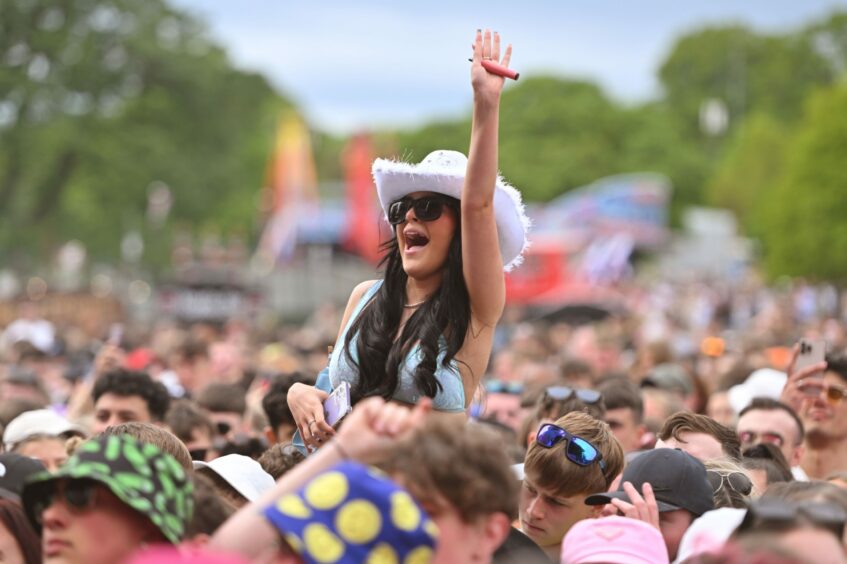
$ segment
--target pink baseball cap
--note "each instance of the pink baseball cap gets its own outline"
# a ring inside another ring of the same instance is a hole
[[[563,539],[561,557],[561,564],[601,563],[618,564],[668,564],[669,560],[666,546],[659,530],[644,522],[634,519],[616,516],[582,520],[572,527]]]

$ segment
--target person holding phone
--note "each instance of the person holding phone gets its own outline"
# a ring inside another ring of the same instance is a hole
[[[509,65],[511,45],[501,54],[499,34],[478,30],[474,41],[471,74],[474,103],[469,157],[454,151],[435,151],[418,164],[376,159],[372,168],[380,201],[394,236],[384,244],[384,278],[360,283],[351,294],[329,364],[314,388],[297,383],[289,390],[288,401],[305,445],[316,447],[335,433],[325,420],[323,403],[329,392],[345,381],[350,384],[352,404],[370,395],[413,405],[422,397],[432,398],[435,410],[463,415],[487,366],[496,327],[505,304],[504,272],[519,264],[526,242],[528,223],[519,192],[498,176],[498,145],[499,107],[504,78],[483,69],[482,60]]]
[[[822,362],[811,363],[802,368],[797,369],[802,352],[801,343],[794,346],[792,361],[788,368],[788,377],[782,393],[782,401],[796,409],[805,430],[804,450],[799,466],[810,479],[825,479],[831,474],[847,470],[847,357],[843,354],[827,354]]]

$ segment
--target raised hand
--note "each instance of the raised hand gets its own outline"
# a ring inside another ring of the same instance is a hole
[[[630,504],[620,499],[612,498],[611,502],[623,516],[643,521],[660,530],[659,512],[657,502],[651,484],[645,482],[642,487],[643,497],[630,482],[625,482],[623,488],[630,500]]]
[[[800,352],[800,344],[795,344],[793,348],[791,360],[787,368],[787,379],[781,394],[781,401],[789,406],[797,412],[801,409],[802,403],[805,396],[798,390],[798,383],[803,380],[811,376],[824,372],[827,367],[827,362],[822,362],[811,365],[799,370],[795,370],[796,362]]]
[[[482,61],[491,61],[507,68],[510,61],[512,50],[511,43],[507,46],[501,60],[500,37],[498,33],[486,29],[484,33],[480,30],[477,31],[473,47],[473,53],[471,75],[471,82],[475,95],[487,98],[495,98],[500,96],[505,80],[502,76],[488,72],[482,65]]]

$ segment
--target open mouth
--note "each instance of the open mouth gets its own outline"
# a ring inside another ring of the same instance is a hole
[[[405,234],[406,251],[409,251],[421,249],[429,243],[429,238],[424,235],[420,233],[411,231]]]

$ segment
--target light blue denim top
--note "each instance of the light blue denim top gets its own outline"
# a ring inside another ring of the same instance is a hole
[[[446,342],[442,336],[439,342],[439,352],[434,376],[441,385],[441,389],[433,399],[433,408],[440,411],[459,413],[465,411],[465,397],[463,384],[460,373],[455,361],[451,361],[448,368],[441,364],[446,353]],[[355,307],[346,326],[340,335],[331,355],[329,365],[329,382],[333,390],[343,381],[347,381],[352,387],[357,383],[359,376],[357,367],[349,362],[344,352],[344,345],[347,332],[354,321],[376,293],[382,284],[383,280],[378,280],[365,294]],[[398,385],[391,399],[414,405],[422,396],[414,381],[414,372],[423,357],[419,344],[415,344],[407,355],[398,374]],[[358,361],[356,345],[358,334],[350,341],[352,358]]]

